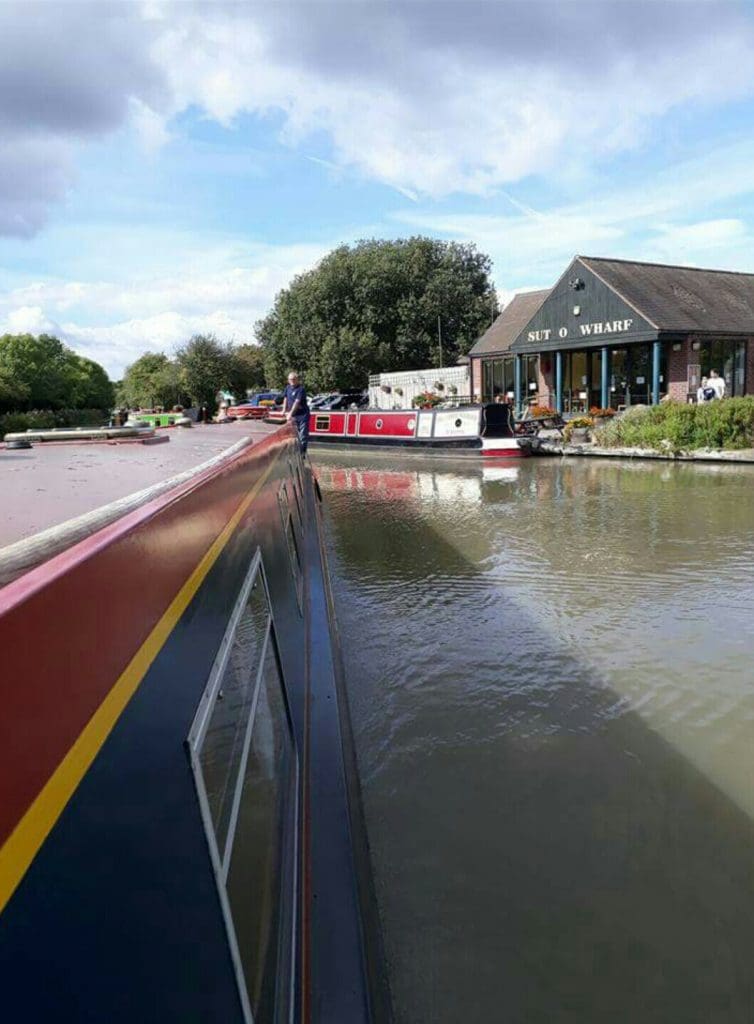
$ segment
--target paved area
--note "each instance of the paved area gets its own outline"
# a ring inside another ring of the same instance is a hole
[[[167,479],[219,454],[245,436],[264,436],[278,428],[261,423],[241,422],[222,425],[198,425],[186,430],[176,428],[167,432],[170,442],[156,445],[128,444],[36,444],[32,450],[10,451],[0,445],[0,548]]]

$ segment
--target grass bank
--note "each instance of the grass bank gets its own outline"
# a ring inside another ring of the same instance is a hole
[[[656,406],[632,408],[606,425],[593,431],[595,443],[600,446],[610,448],[626,447],[647,448],[670,453],[707,449],[720,450],[737,450],[754,447],[754,397],[744,397],[693,405],[677,402],[667,402]]]

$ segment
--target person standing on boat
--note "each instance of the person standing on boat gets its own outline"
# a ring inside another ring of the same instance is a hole
[[[283,411],[287,421],[293,420],[295,425],[302,454],[306,454],[309,435],[309,408],[305,390],[299,380],[299,376],[295,371],[291,371],[288,376],[288,383],[284,392]]]

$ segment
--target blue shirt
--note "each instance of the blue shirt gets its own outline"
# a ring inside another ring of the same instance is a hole
[[[309,415],[309,409],[305,390],[303,385],[295,385],[288,384],[285,388],[284,394],[285,400],[285,410],[290,411],[297,400],[299,404],[294,415],[296,417]]]

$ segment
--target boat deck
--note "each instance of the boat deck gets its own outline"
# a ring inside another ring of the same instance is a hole
[[[244,437],[265,436],[279,428],[258,422],[250,421],[219,425],[197,425],[189,430],[173,429],[169,433],[170,442],[154,445],[132,444],[37,444],[30,450],[8,450],[0,445],[0,498],[2,502],[0,521],[0,549],[140,490],[168,479],[218,455]]]

